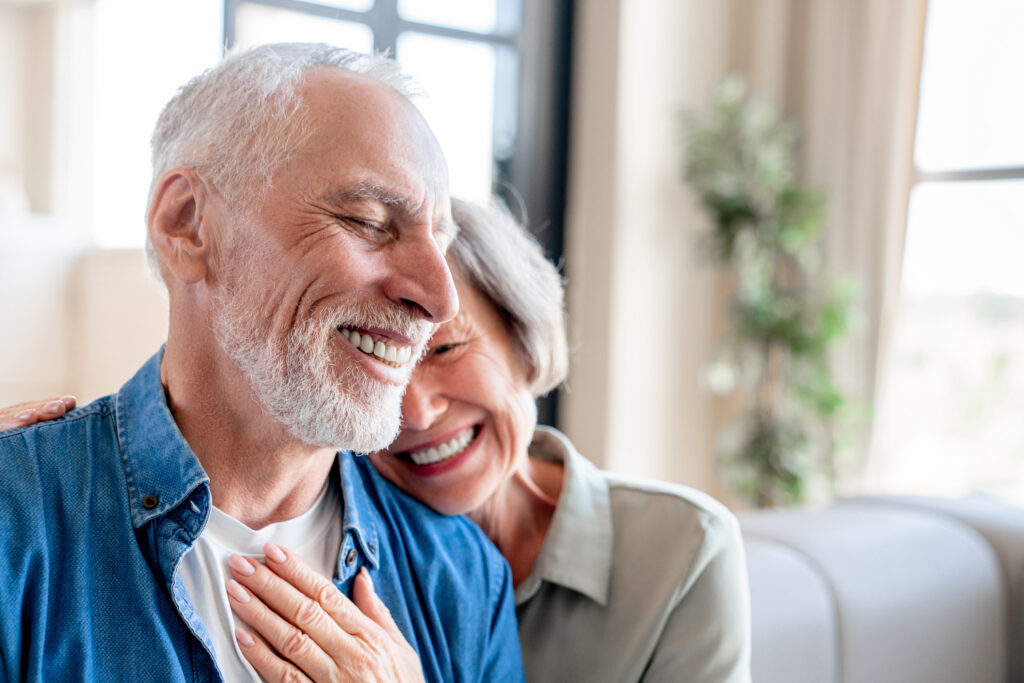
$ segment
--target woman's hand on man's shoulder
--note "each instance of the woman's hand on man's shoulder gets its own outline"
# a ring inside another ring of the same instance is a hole
[[[76,407],[78,401],[74,396],[66,395],[47,399],[24,402],[5,407],[0,407],[0,431],[8,430],[28,426],[36,423],[57,419]]]

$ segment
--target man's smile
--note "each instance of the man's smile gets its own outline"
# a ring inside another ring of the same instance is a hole
[[[370,333],[363,333],[345,328],[339,327],[338,331],[356,348],[366,354],[374,356],[379,360],[393,367],[398,368],[402,367],[414,360],[415,345],[404,345],[390,341],[386,342],[380,339],[374,339]]]

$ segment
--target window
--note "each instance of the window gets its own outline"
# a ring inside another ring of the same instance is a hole
[[[984,490],[1024,504],[1024,164],[1024,43],[1019,39],[1024,25],[1024,5],[1014,0],[988,0],[966,3],[955,0],[930,0],[926,27],[915,151],[916,180],[910,197],[899,310],[879,396],[876,437],[877,475],[883,489],[934,495],[958,495]]]

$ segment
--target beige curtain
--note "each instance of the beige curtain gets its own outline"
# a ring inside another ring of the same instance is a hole
[[[715,455],[719,429],[728,420],[725,404],[699,387],[698,376],[726,326],[727,282],[695,257],[693,242],[708,220],[680,178],[680,112],[705,107],[712,87],[729,73],[742,72],[758,92],[780,104],[804,126],[805,175],[828,192],[832,217],[827,236],[827,257],[832,270],[858,276],[864,284],[865,329],[838,354],[841,378],[857,395],[871,397],[898,283],[911,156],[925,0],[577,0],[576,8],[567,238],[569,302],[573,356],[569,391],[560,404],[561,424],[583,453],[606,468],[689,483],[734,503],[716,475]]]
[[[861,306],[865,325],[842,346],[835,356],[837,376],[852,395],[870,401],[874,395],[893,322],[898,295],[908,195],[913,172],[912,155],[926,7],[926,0],[746,0],[737,16],[738,70],[748,76],[754,90],[778,102],[802,126],[802,155],[806,180],[826,190],[830,217],[825,238],[825,258],[832,273],[854,275],[862,284]],[[865,451],[869,442],[866,426],[859,443]]]

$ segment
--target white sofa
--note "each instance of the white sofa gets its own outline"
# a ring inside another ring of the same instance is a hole
[[[982,497],[953,500],[907,497],[868,497],[848,500],[823,510],[773,510],[744,513],[740,518],[747,551],[751,593],[754,683],[991,683],[1024,682],[1024,510]]]

